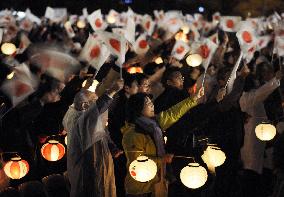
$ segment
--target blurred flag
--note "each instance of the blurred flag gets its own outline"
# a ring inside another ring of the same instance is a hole
[[[239,23],[241,22],[241,17],[237,16],[222,16],[220,19],[220,27],[223,31],[230,32],[237,32],[239,27]]]
[[[107,25],[103,20],[102,13],[101,15],[101,10],[99,9],[95,11],[92,14],[87,17],[88,20],[90,24],[94,31],[100,30],[104,30],[107,26]]]
[[[55,8],[47,7],[46,10],[45,14],[45,18],[47,18],[54,22],[58,22],[57,23],[64,21],[66,18],[67,20],[67,9],[65,8]]]
[[[133,46],[134,47],[134,51],[139,55],[144,54],[149,50],[149,46],[146,38],[146,34],[143,34],[139,36]]]
[[[189,45],[188,47],[187,43],[184,42],[179,40],[180,41],[176,41],[176,42],[171,53],[171,55],[177,59],[178,60],[182,60],[184,57],[189,51]]]

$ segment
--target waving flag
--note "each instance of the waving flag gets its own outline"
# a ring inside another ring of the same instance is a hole
[[[241,52],[239,57],[232,71],[227,83],[227,94],[228,94],[232,91],[234,82],[236,78],[237,74],[237,71],[239,67],[241,61],[243,57],[243,53]]]
[[[147,41],[146,36],[147,35],[143,34],[139,36],[136,41],[133,47],[134,47],[134,51],[139,55],[144,54],[149,50],[149,45]]]
[[[264,35],[266,36],[262,36],[258,37],[257,46],[257,50],[260,50],[268,46],[269,42],[272,41],[272,37],[269,35]]]
[[[26,18],[35,23],[38,25],[42,24],[41,23],[41,19],[36,16],[35,15],[31,13],[30,9],[26,9]]]
[[[33,26],[32,20],[31,22],[30,20],[26,18],[27,19],[22,20],[20,24],[20,29],[25,30],[23,31],[30,32],[32,30]]]
[[[63,20],[67,18],[67,9],[65,8],[55,8],[47,7],[46,10],[45,14],[45,18],[47,18],[51,20],[51,21],[58,22],[62,22]]]
[[[237,32],[239,27],[239,23],[241,22],[241,17],[235,16],[222,16],[220,19],[220,27],[223,31],[230,32]]]
[[[152,35],[152,32],[153,34],[155,24],[152,19],[151,16],[148,15],[144,15],[142,23],[143,28],[144,28],[148,35]]]
[[[179,40],[180,41],[176,41],[176,42],[171,53],[171,55],[177,59],[178,60],[182,60],[184,57],[189,51],[189,45],[188,47],[187,43],[184,42]]]
[[[89,35],[89,37],[85,45],[82,50],[80,55],[80,59],[82,59],[90,63],[90,65],[96,69],[98,71],[103,64],[104,64],[108,57],[109,57],[110,53],[107,47],[99,40],[92,35]]]
[[[136,26],[133,18],[131,16],[129,19],[128,17],[127,24],[125,30],[125,37],[129,42],[133,44],[135,41],[135,26]]]
[[[21,54],[28,48],[31,43],[31,42],[27,36],[23,33],[20,35],[20,42],[19,46],[17,50],[17,54]]]
[[[95,11],[92,14],[87,17],[88,21],[89,22],[91,26],[94,31],[100,30],[104,30],[107,26],[106,24],[103,20],[102,13],[101,15],[101,10],[99,9]]]

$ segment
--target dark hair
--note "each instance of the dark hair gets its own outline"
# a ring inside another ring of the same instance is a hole
[[[126,73],[124,76],[124,86],[126,86],[131,87],[133,83],[133,82],[137,81],[136,76],[134,74],[130,74]]]
[[[173,73],[177,72],[181,72],[179,68],[177,67],[172,67],[174,66],[167,68],[165,72],[164,72],[162,77],[161,82],[165,88],[166,87],[168,86],[167,84],[167,80],[170,80],[172,77]]]
[[[249,92],[251,90],[256,88],[255,80],[255,76],[251,74],[250,74],[246,77],[244,86],[243,91],[245,92]]]
[[[144,74],[142,73],[137,73],[136,76],[137,81],[138,85],[141,85],[143,81],[144,80],[149,78]]]
[[[128,101],[126,107],[126,120],[131,123],[135,123],[135,121],[139,116],[140,118],[145,102],[147,96],[148,98],[148,95],[144,93],[138,93],[136,94],[131,96]]]
[[[223,67],[219,69],[217,75],[217,81],[221,80],[225,80],[226,76],[226,75],[229,71],[230,73],[232,69],[229,67]]]
[[[264,80],[263,79],[263,74],[270,70],[271,71],[273,72],[274,70],[273,66],[270,63],[266,62],[261,62],[263,63],[258,64],[256,68],[256,78],[260,81]]]

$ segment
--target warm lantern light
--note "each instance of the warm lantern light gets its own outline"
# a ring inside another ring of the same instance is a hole
[[[77,23],[77,27],[81,29],[85,28],[86,24],[84,20],[78,20]]]
[[[143,73],[143,69],[140,67],[132,67],[128,68],[127,72],[131,74],[139,73]]]
[[[7,74],[7,79],[9,79],[9,80],[13,78],[14,74],[14,71],[12,71],[8,76]]]
[[[14,157],[16,158],[12,158],[11,161],[7,162],[4,167],[4,171],[6,175],[12,179],[20,179],[22,178],[28,173],[29,169],[29,165],[27,161],[21,159],[21,157]]]
[[[224,163],[226,159],[226,155],[225,154],[219,147],[212,145],[208,145],[207,149],[205,150],[203,155],[201,156],[203,160],[207,165],[207,166],[211,166],[216,167],[220,166]]]
[[[93,80],[92,84],[87,90],[91,92],[95,92],[96,88],[99,83],[97,80]]]
[[[12,43],[3,43],[1,47],[1,50],[3,54],[7,55],[11,55],[15,53],[17,49],[16,50],[16,46]]]
[[[168,137],[164,136],[164,141],[166,145],[167,142],[167,138]]]
[[[181,171],[180,176],[182,182],[185,186],[189,188],[194,189],[198,188],[202,186],[206,183],[208,175],[206,169],[198,164],[199,163],[189,163],[188,166],[184,167]]]
[[[273,139],[275,137],[276,133],[276,129],[274,125],[267,123],[262,123],[258,125],[257,125],[255,129],[255,131],[257,138],[261,140],[262,141],[269,141]]]
[[[202,62],[202,57],[198,54],[193,54],[189,55],[186,59],[187,64],[192,67],[196,67],[200,65]]]
[[[48,143],[44,144],[41,149],[41,153],[44,158],[49,161],[56,161],[61,160],[65,153],[65,148],[62,144],[55,140],[49,140]]]
[[[188,34],[190,29],[189,30],[189,26],[184,26],[181,28],[184,34]]]
[[[111,24],[114,24],[116,22],[116,18],[113,16],[109,15],[108,17],[107,15],[107,22]]]
[[[163,63],[163,59],[160,57],[159,57],[155,59],[155,63],[158,64],[159,64]]]
[[[67,145],[67,134],[64,139],[65,144]]]
[[[85,87],[87,82],[87,80],[84,80],[83,84],[82,82],[82,87]]]
[[[182,33],[184,32],[180,32],[175,35],[175,40],[178,40],[176,41],[180,40],[184,42],[188,42],[188,40],[186,34]]]
[[[155,176],[157,172],[157,167],[156,163],[152,160],[145,156],[140,156],[130,164],[129,169],[130,174],[136,181],[143,182],[147,182],[153,179]]]

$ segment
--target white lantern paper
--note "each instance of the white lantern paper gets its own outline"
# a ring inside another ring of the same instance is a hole
[[[211,166],[216,167],[220,166],[224,163],[226,159],[226,155],[225,154],[219,147],[211,145],[208,145],[207,149],[205,150],[203,155],[201,156],[203,160],[207,165],[207,166]]]
[[[152,160],[145,156],[140,156],[130,164],[129,169],[130,174],[136,181],[143,182],[147,182],[153,179],[155,176],[157,172],[157,167],[156,163]]]
[[[64,139],[65,144],[67,145],[67,134]]]
[[[206,183],[208,175],[206,169],[198,164],[199,163],[189,163],[188,166],[185,167],[181,170],[180,175],[181,182],[187,187],[192,189],[196,189],[201,187]]]
[[[276,129],[274,125],[267,123],[262,123],[258,125],[257,125],[255,129],[255,131],[257,138],[261,140],[262,141],[269,141],[273,139],[275,137],[276,133]]]
[[[193,54],[189,55],[186,59],[187,64],[192,67],[196,67],[200,65],[202,62],[202,57],[198,54]]]
[[[3,54],[7,55],[11,55],[15,53],[17,49],[16,50],[16,46],[12,43],[3,43],[1,47],[1,50]]]
[[[78,28],[82,29],[86,27],[86,24],[84,20],[78,20],[76,25],[77,25]]]

